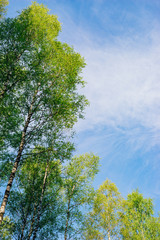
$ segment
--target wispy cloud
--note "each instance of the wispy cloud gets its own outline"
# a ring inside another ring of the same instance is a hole
[[[81,48],[81,52],[85,57],[87,64],[87,66],[83,74],[84,78],[87,82],[87,85],[83,92],[88,98],[90,102],[90,106],[87,110],[86,115],[86,120],[79,123],[79,128],[82,129],[94,128],[98,125],[102,125],[116,127],[122,127],[127,129],[135,127],[136,130],[138,127],[148,129],[148,134],[154,135],[152,137],[156,137],[156,131],[160,131],[160,67],[160,45],[158,41],[159,37],[158,32],[150,32],[150,37],[149,35],[150,42],[145,45],[138,46],[138,44],[132,44],[131,40],[118,41],[117,44],[112,45],[112,43],[102,47],[90,42],[89,45],[85,44]]]
[[[144,125],[151,126],[155,126],[159,127],[159,116],[158,116],[160,104],[160,93],[159,95],[160,86],[159,82],[160,76],[160,59],[159,55],[160,51],[160,46],[156,45],[152,45],[143,50],[130,48],[125,49],[123,46],[108,46],[97,49],[88,47],[88,49],[85,47],[82,51],[86,57],[87,66],[84,72],[84,77],[88,82],[85,92],[89,98],[91,105],[88,115],[89,119],[93,123],[103,122],[108,124],[116,122],[122,125],[126,124],[125,118],[128,122],[128,118],[136,120]],[[128,44],[124,42],[124,46]]]

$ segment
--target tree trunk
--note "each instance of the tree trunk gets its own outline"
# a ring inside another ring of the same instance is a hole
[[[111,240],[110,232],[108,232],[108,240]]]
[[[21,229],[21,235],[20,240],[23,240],[24,230],[26,225],[29,212],[29,211],[28,207],[29,208],[28,206],[26,216],[23,217],[24,221],[23,220],[23,225]]]
[[[65,229],[64,240],[67,240],[67,235],[68,225],[70,214],[70,200],[72,199],[69,199],[68,204],[67,214],[66,225]]]
[[[36,209],[37,208],[35,205],[32,219],[30,230],[29,233],[27,240],[30,240],[30,238],[33,232],[33,226],[35,221]]]
[[[40,215],[42,208],[42,203],[45,190],[47,178],[48,172],[49,163],[47,160],[47,165],[45,169],[45,174],[44,176],[42,189],[41,196],[38,208],[37,225],[36,223],[36,225],[33,236],[33,240],[37,239],[36,238],[37,232],[39,227]]]
[[[24,240],[23,239],[24,230],[26,225],[26,220],[25,218],[23,226],[21,230],[21,235],[20,240]]]
[[[70,214],[70,204],[73,192],[75,188],[75,185],[73,185],[73,187],[71,191],[71,193],[69,197],[68,203],[67,216],[66,225],[65,229],[64,240],[67,240],[67,237],[68,225]]]
[[[31,120],[31,118],[33,114],[32,110],[38,90],[37,90],[34,95],[33,98],[32,103],[31,103],[27,118],[22,134],[21,140],[17,156],[13,167],[11,173],[7,186],[5,192],[3,200],[1,205],[0,214],[0,224],[2,223],[4,214],[5,213],[5,209],[7,204],[10,192],[12,186],[16,171],[17,171],[19,163],[21,159],[22,153],[24,148],[26,132],[27,132],[27,129]]]

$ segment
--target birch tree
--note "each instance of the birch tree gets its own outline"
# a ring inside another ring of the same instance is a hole
[[[94,177],[97,172],[98,172],[99,158],[91,154],[85,154],[71,159],[65,166],[59,161],[54,160],[58,157],[56,153],[50,151],[46,153],[42,147],[38,147],[33,152],[25,161],[17,173],[16,180],[17,185],[12,189],[9,201],[8,210],[7,212],[14,225],[14,229],[12,233],[12,238],[21,240],[28,239],[62,239],[81,239],[81,229],[83,225],[85,207],[89,207],[89,204],[93,201],[94,191],[91,185]],[[64,151],[64,155],[68,156],[68,153]]]
[[[58,41],[57,37],[60,30],[60,24],[55,15],[51,15],[45,6],[34,3],[29,7],[22,11],[20,15],[13,20],[7,19],[3,23],[1,27],[5,24],[7,29],[11,29],[5,34],[14,37],[9,39],[2,38],[2,48],[3,58],[2,65],[6,68],[5,64],[8,60],[5,54],[13,54],[13,56],[18,58],[16,63],[12,61],[12,65],[17,64],[13,71],[9,71],[6,76],[8,81],[1,80],[1,94],[2,98],[0,109],[2,113],[1,124],[1,146],[2,164],[4,163],[3,159],[8,159],[12,168],[2,203],[0,213],[0,223],[2,222],[11,189],[15,175],[24,153],[30,152],[35,145],[52,146],[56,149],[56,141],[66,141],[70,135],[73,125],[83,114],[83,110],[87,102],[83,96],[78,94],[77,89],[78,86],[85,85],[80,76],[81,71],[85,64],[83,58],[70,47],[66,44]],[[9,46],[13,51],[8,50],[8,46],[6,41],[9,41]],[[23,31],[17,32],[22,27]],[[9,26],[10,23],[16,27]],[[21,53],[19,56],[19,48]]]
[[[120,215],[121,223],[121,233],[122,239],[131,239],[138,240],[151,239],[155,239],[153,240],[159,239],[160,235],[159,226],[160,228],[160,223],[159,218],[154,217],[153,214],[153,206],[152,199],[148,198],[148,199],[143,197],[143,195],[136,190],[127,196],[127,200],[124,200],[123,205],[123,211],[121,217]]]
[[[64,186],[62,194],[64,200],[65,206],[63,214],[63,222],[64,228],[63,235],[62,239],[66,240],[71,239],[81,239],[81,228],[83,227],[84,215],[85,209],[86,211],[93,199],[94,194],[94,190],[92,186],[93,179],[98,172],[99,162],[99,157],[92,154],[85,154],[77,157],[73,157],[71,161],[64,167],[64,172],[63,176],[64,180]]]
[[[12,230],[12,239],[17,239],[21,240],[28,239],[45,239],[51,237],[56,239],[56,233],[60,227],[60,225],[58,229],[58,223],[59,211],[61,202],[60,199],[59,192],[61,185],[61,165],[60,161],[55,159],[56,155],[53,151],[44,151],[44,148],[38,146],[25,160],[21,168],[17,173],[15,180],[15,185],[12,190],[10,194],[10,198],[8,204],[8,210],[7,212],[11,219],[15,229]]]
[[[121,207],[121,201],[122,199],[120,194],[115,184],[110,181],[107,179],[99,188],[97,191],[96,195],[95,195],[93,204],[92,211],[88,213],[88,216],[86,221],[84,233],[83,238],[92,240],[99,239],[99,240],[104,239],[109,239],[107,240],[115,239],[119,239],[119,217],[118,212],[120,211]]]

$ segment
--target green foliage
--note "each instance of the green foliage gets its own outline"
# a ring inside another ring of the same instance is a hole
[[[5,9],[8,4],[9,4],[8,0],[0,0],[0,20],[6,12],[6,9]]]
[[[120,217],[121,217],[121,231],[122,239],[131,239],[135,240],[135,239],[139,240],[148,239],[158,239],[160,235],[158,234],[160,233],[157,227],[160,223],[159,220],[153,217],[153,206],[152,201],[149,197],[149,199],[145,199],[142,194],[141,194],[137,191],[133,191],[132,193],[127,195],[127,200],[124,200],[123,205],[123,211],[124,211]]]
[[[49,9],[42,4],[39,4],[35,2],[32,2],[32,5],[22,11],[18,18],[20,25],[26,24],[26,28],[30,38],[34,41],[35,44],[43,46],[45,40],[45,44],[48,43],[53,43],[53,42],[58,35],[58,34],[61,29],[61,27],[56,15],[49,14]]]
[[[74,239],[79,236],[83,223],[84,216],[82,211],[84,207],[89,205],[93,200],[94,193],[92,185],[91,185],[95,175],[98,172],[99,158],[92,154],[85,154],[71,159],[68,163],[63,166],[59,160],[56,160],[55,152],[50,149],[46,152],[44,148],[39,146],[35,148],[32,152],[24,161],[17,174],[14,186],[11,192],[7,210],[7,212],[11,218],[14,225],[11,236],[15,239],[27,239],[30,234],[31,240],[36,232],[36,239],[47,239],[51,238],[58,239],[66,233],[68,237],[74,236]],[[66,227],[66,221],[67,223],[67,230]],[[44,183],[44,178],[45,180],[45,186]]]
[[[8,205],[8,211],[14,223],[14,229],[12,232],[12,237],[16,239],[21,238],[26,240],[30,233],[32,237],[36,231],[38,239],[46,239],[41,236],[45,235],[46,238],[51,235],[56,237],[56,231],[58,228],[56,225],[57,221],[56,220],[58,214],[61,210],[60,205],[59,189],[61,185],[61,168],[60,161],[54,159],[55,155],[51,150],[47,152],[42,147],[38,147],[33,150],[32,154],[25,159],[21,168],[18,172],[16,178],[14,187],[10,194],[10,197]],[[45,172],[46,174],[46,178],[44,183]],[[36,229],[37,225],[38,226],[37,231]],[[46,232],[46,228],[48,229]]]
[[[92,209],[88,214],[86,220],[82,238],[89,240],[113,239],[138,240],[151,239],[155,240],[160,238],[160,221],[159,217],[153,217],[153,205],[151,199],[145,199],[138,191],[134,191],[127,196],[127,200],[123,199],[120,195],[116,186],[107,179],[100,187],[97,192],[95,196],[93,205]]]
[[[12,234],[14,230],[14,224],[10,219],[10,218],[6,216],[3,221],[2,225],[0,225],[0,239],[3,240],[12,240]]]
[[[0,78],[1,91],[1,101],[3,98],[1,113],[7,113],[6,119],[10,113],[10,122],[14,121],[14,127],[21,123],[14,120],[15,116],[19,118],[22,112],[23,116],[23,120],[25,115],[34,94],[38,90],[37,101],[35,105],[37,110],[43,110],[39,108],[43,101],[43,106],[46,111],[48,110],[59,122],[64,123],[67,127],[71,127],[83,110],[86,101],[83,96],[79,95],[76,91],[77,85],[82,85],[84,84],[79,75],[79,74],[84,66],[84,62],[80,55],[74,52],[74,50],[67,45],[57,41],[56,39],[60,29],[60,25],[56,16],[48,14],[48,9],[41,5],[34,3],[24,11],[15,19],[7,19],[1,23],[0,29],[1,29],[1,63],[2,74]],[[6,107],[4,109],[4,102]]]
[[[160,217],[154,217],[152,216],[146,219],[146,223],[145,226],[146,224],[145,235],[146,239],[151,239],[155,240],[160,239]]]
[[[84,154],[74,158],[64,166],[64,171],[63,176],[64,180],[62,192],[63,200],[65,204],[64,209],[64,235],[65,239],[73,239],[71,238],[77,239],[81,231],[82,225],[83,227],[84,215],[83,210],[88,207],[93,200],[94,194],[94,190],[92,186],[93,179],[98,172],[99,161],[99,157],[92,154]]]
[[[94,198],[93,208],[91,212],[88,215],[86,222],[86,226],[84,232],[84,239],[111,239],[115,237],[118,239],[119,232],[118,231],[119,220],[118,211],[121,207],[121,197],[115,184],[108,180],[106,180],[99,188]]]

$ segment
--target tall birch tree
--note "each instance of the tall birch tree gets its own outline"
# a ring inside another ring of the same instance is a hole
[[[70,135],[73,125],[79,117],[82,117],[83,110],[87,102],[84,96],[78,94],[77,87],[85,85],[80,75],[82,69],[85,65],[82,57],[66,44],[58,41],[57,37],[61,28],[56,16],[50,14],[47,8],[34,2],[31,6],[24,10],[14,19],[7,19],[2,23],[1,28],[6,24],[5,32],[1,38],[2,44],[1,52],[3,57],[2,61],[2,65],[7,72],[8,61],[12,60],[12,54],[15,61],[11,62],[11,67],[6,74],[6,79],[1,78],[1,102],[0,109],[2,114],[0,134],[2,149],[1,147],[2,165],[7,159],[10,164],[10,174],[8,182],[2,202],[0,213],[0,223],[2,222],[11,189],[15,175],[24,153],[28,153],[37,145],[48,147],[52,146],[56,151],[58,141],[66,141]]]

